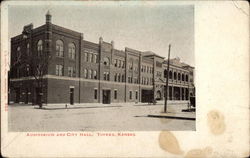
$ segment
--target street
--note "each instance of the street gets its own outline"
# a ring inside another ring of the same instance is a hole
[[[39,109],[36,107],[29,105],[9,105],[8,110],[8,127],[10,132],[24,132],[31,131],[35,132],[44,131],[44,132],[49,131],[148,131],[171,130],[179,131],[188,130],[195,130],[195,120],[174,119],[160,118],[147,117],[148,114],[159,113],[163,111],[163,103],[155,105],[129,103],[122,104],[120,103],[107,105],[99,104],[85,104],[81,106],[71,106],[66,109],[65,107],[45,107],[45,109]],[[181,105],[169,104],[168,107],[168,111],[171,111],[171,113],[178,113],[187,106]]]

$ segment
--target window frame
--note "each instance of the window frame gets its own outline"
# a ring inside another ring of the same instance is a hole
[[[74,43],[72,42],[68,44],[68,55],[69,59],[74,60],[76,59],[76,47]]]
[[[64,57],[64,43],[61,39],[57,39],[59,40],[56,40],[56,56],[59,57]]]

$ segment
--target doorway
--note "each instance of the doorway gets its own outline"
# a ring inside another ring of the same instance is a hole
[[[25,104],[28,104],[29,100],[29,90],[30,89],[26,88],[26,95],[25,100]]]
[[[16,97],[15,102],[18,103],[19,103],[20,99],[20,88],[16,88],[15,90],[16,94]]]
[[[141,95],[141,102],[145,103],[143,102],[149,102],[153,100],[153,90],[144,90],[143,88]]]
[[[110,104],[110,90],[103,90],[103,104]]]
[[[70,104],[73,105],[74,103],[74,88],[70,88]]]

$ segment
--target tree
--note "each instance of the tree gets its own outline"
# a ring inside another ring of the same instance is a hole
[[[51,57],[50,56],[48,53],[44,53],[43,50],[38,47],[38,51],[37,54],[27,55],[25,63],[26,63],[26,67],[29,73],[29,75],[34,77],[36,85],[38,90],[37,91],[38,95],[36,96],[38,97],[37,100],[38,102],[39,108],[42,108],[43,102],[42,97],[43,99],[43,95],[44,87],[46,81],[44,78],[48,71],[48,64]]]

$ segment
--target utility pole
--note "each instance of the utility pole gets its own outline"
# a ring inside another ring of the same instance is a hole
[[[167,104],[168,90],[168,84],[169,70],[170,56],[171,43],[170,45],[169,43],[168,57],[167,69],[166,82],[165,97],[164,112],[165,114],[167,111]]]

